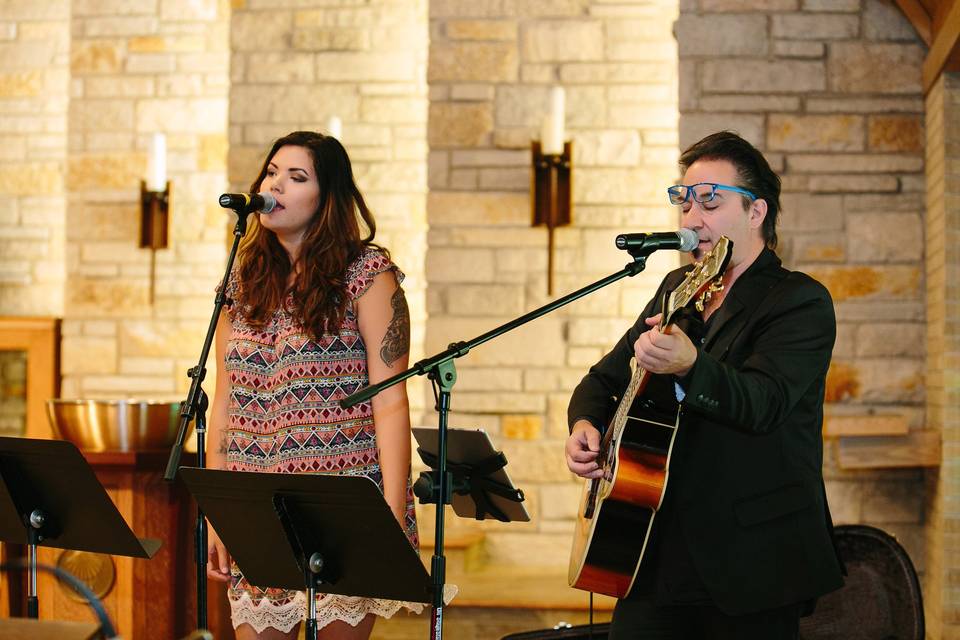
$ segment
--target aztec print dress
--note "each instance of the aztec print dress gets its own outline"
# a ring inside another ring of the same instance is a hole
[[[354,307],[356,301],[368,290],[377,274],[392,270],[400,283],[404,275],[382,252],[370,246],[347,268],[346,281],[351,303],[339,331],[313,341],[286,309],[277,310],[264,328],[252,328],[243,319],[242,309],[231,309],[232,332],[225,352],[226,370],[230,385],[226,439],[226,470],[290,473],[322,473],[370,477],[383,491],[371,402],[367,401],[350,409],[341,409],[336,402],[368,383],[366,348],[360,334]],[[247,622],[259,633],[270,626],[287,633],[306,616],[305,593],[250,585],[234,563],[228,592],[234,628]],[[338,619],[355,626],[369,613],[389,617],[403,607],[420,612],[422,604],[321,593],[317,599],[318,628]],[[418,545],[413,495],[408,478],[405,532],[415,549]],[[230,298],[236,298],[237,285],[232,279],[227,291]]]

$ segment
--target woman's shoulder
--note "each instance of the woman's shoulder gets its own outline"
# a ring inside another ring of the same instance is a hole
[[[383,248],[372,245],[367,245],[348,267],[346,277],[347,288],[351,298],[355,300],[364,294],[372,284],[375,277],[381,273],[388,271],[393,271],[399,283],[403,281],[404,275],[390,257],[388,252]]]

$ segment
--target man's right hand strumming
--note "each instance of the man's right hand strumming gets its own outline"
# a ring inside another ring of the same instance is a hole
[[[582,419],[575,422],[565,445],[566,462],[569,469],[579,476],[586,478],[600,478],[604,473],[597,461],[601,438],[600,431],[588,421]]]

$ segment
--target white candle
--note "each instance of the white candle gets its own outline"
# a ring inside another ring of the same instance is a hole
[[[544,119],[541,134],[541,149],[543,154],[557,155],[562,153],[564,145],[565,93],[563,87],[555,86],[550,93],[549,109]]]
[[[330,136],[340,140],[342,133],[342,120],[337,116],[331,116],[327,122],[327,134]]]
[[[166,139],[164,133],[154,133],[151,139],[148,155],[148,161],[146,181],[148,190],[159,192],[165,190],[167,181],[166,148]]]

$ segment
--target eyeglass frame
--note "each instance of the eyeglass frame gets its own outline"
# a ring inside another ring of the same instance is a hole
[[[679,206],[691,200],[690,194],[693,193],[693,201],[702,204],[715,200],[717,190],[724,190],[739,193],[747,196],[754,200],[760,199],[755,194],[743,188],[734,186],[717,183],[702,182],[690,185],[676,184],[667,188],[668,198],[671,204]],[[703,200],[699,199],[694,188],[703,185],[707,185],[712,186],[709,199]],[[686,194],[683,200],[674,203],[671,191],[679,187],[686,188]]]

